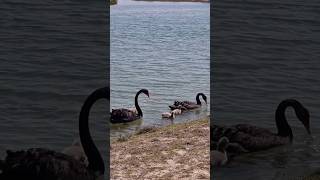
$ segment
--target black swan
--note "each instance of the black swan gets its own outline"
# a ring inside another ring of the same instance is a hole
[[[175,101],[173,105],[169,105],[170,110],[179,109],[179,105],[183,107],[184,107],[184,109],[188,110],[195,109],[201,107],[200,95],[202,97],[206,104],[207,104],[207,97],[202,93],[198,93],[196,97],[196,102],[186,101]]]
[[[227,137],[223,137],[221,138],[220,138],[217,145],[217,149],[216,150],[212,150],[210,153],[211,160],[210,161],[213,166],[220,166],[225,165],[228,161],[228,157],[227,152],[226,150],[229,144],[229,139]]]
[[[38,180],[71,180],[75,179],[82,180],[94,180],[102,178],[105,170],[103,159],[100,154],[91,137],[88,125],[89,112],[93,104],[100,99],[109,99],[109,88],[106,87],[95,90],[86,100],[81,110],[79,118],[79,128],[80,140],[89,163],[87,166],[82,162],[68,155],[48,149],[40,148],[32,148],[27,150],[15,151],[7,151],[7,155],[6,159],[0,162],[0,171],[1,169],[0,179],[15,179]]]
[[[224,126],[212,125],[210,135],[211,141],[216,142],[223,136],[227,137],[233,143],[238,144],[246,150],[246,151],[251,152],[263,150],[277,146],[286,144],[291,143],[293,139],[293,135],[292,130],[286,119],[285,114],[285,110],[289,107],[293,107],[298,118],[302,123],[306,129],[309,135],[311,133],[310,128],[309,115],[309,111],[300,103],[296,100],[292,99],[288,99],[283,101],[279,104],[275,114],[275,119],[278,132],[274,133],[266,129],[247,124],[241,124],[229,126]]]
[[[135,106],[136,110],[122,108],[118,109],[112,109],[111,116],[110,121],[111,119],[111,123],[125,123],[133,121],[141,118],[143,115],[142,111],[138,103],[138,98],[141,93],[143,93],[149,97],[149,93],[147,89],[141,89],[136,93],[135,100]]]

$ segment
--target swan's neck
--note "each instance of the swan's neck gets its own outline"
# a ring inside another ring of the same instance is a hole
[[[291,106],[295,108],[295,106],[293,104],[286,101],[284,101],[280,103],[276,111],[276,123],[278,131],[278,135],[282,137],[289,137],[291,142],[293,138],[292,128],[291,130],[291,128],[287,121],[286,117],[285,116],[285,111],[287,108],[287,107]]]
[[[201,105],[200,97],[201,93],[198,93],[196,97],[196,99],[197,105]]]
[[[196,97],[196,99],[197,105],[201,105],[200,96],[201,96],[203,100],[207,103],[206,98],[206,96],[202,93],[198,93]]]
[[[135,97],[135,107],[138,113],[138,116],[142,117],[143,115],[142,111],[138,103],[138,97],[142,91],[141,91],[137,92],[137,93]]]
[[[96,173],[103,174],[105,169],[103,160],[95,144],[94,143],[90,134],[89,127],[89,116],[90,110],[92,106],[98,99],[102,99],[103,98],[108,99],[109,95],[109,89],[107,88],[101,88],[92,93],[86,100],[81,110],[79,120],[79,128],[80,140],[89,163],[88,168]]]

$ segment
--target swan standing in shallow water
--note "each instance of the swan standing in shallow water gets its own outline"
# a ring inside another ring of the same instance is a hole
[[[187,110],[195,109],[201,107],[202,103],[201,105],[200,96],[201,96],[207,105],[207,97],[202,93],[198,93],[196,97],[196,102],[186,101],[175,101],[174,104],[169,106],[170,110],[179,109],[179,105],[183,107]]]
[[[82,162],[68,155],[43,148],[31,148],[31,149],[13,152],[14,151],[7,151],[7,156],[5,160],[0,162],[0,171],[1,169],[0,179],[43,180],[71,180],[75,179],[80,180],[91,180],[102,179],[105,169],[103,160],[91,137],[88,125],[90,109],[95,102],[100,99],[109,99],[109,88],[105,87],[96,90],[87,98],[81,110],[79,118],[79,129],[80,139],[83,149],[88,160],[88,164],[87,166]]]
[[[286,144],[292,142],[293,138],[292,130],[286,119],[285,114],[285,110],[289,107],[293,107],[298,118],[302,123],[306,129],[309,135],[311,134],[310,130],[309,113],[307,109],[300,103],[296,100],[292,99],[288,99],[283,101],[279,104],[275,114],[275,119],[278,132],[274,133],[264,128],[257,127],[249,124],[241,124],[229,126],[224,126],[212,125],[210,134],[211,140],[217,142],[221,137],[225,136],[233,143],[237,143],[246,150],[250,152],[258,151],[263,150],[277,146]]]
[[[135,108],[136,110],[122,108],[118,109],[112,109],[111,116],[110,121],[111,119],[111,123],[124,123],[133,121],[141,118],[143,115],[142,111],[138,103],[138,96],[142,93],[148,96],[149,98],[149,93],[147,89],[142,89],[136,93],[135,100]]]
[[[227,137],[221,137],[219,141],[217,147],[217,149],[212,151],[211,152],[210,154],[211,160],[210,160],[213,166],[221,166],[225,165],[228,161],[228,157],[226,149],[228,147],[229,141]]]

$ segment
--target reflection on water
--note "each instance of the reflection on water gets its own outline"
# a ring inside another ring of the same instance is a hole
[[[173,120],[161,119],[161,113],[169,111],[168,105],[179,99],[194,101],[198,92],[204,92],[210,99],[209,92],[209,4],[199,3],[142,2],[128,1],[121,1],[117,6],[111,6],[111,108],[118,108],[122,107],[127,108],[134,106],[134,99],[136,92],[142,88],[148,89],[150,94],[150,99],[143,95],[139,96],[139,103],[144,115],[142,120],[124,125],[116,125],[112,126],[111,137],[117,137],[121,134],[126,134],[131,133],[143,126],[161,126],[193,119],[197,119],[206,115],[209,113],[209,107],[204,106],[201,110],[186,113],[179,116]]]

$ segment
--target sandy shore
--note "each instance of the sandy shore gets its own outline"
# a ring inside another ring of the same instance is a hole
[[[167,179],[210,179],[209,162],[209,122],[208,118],[199,120],[183,123],[155,129],[150,129],[143,132],[124,139],[111,142],[111,179]]]

